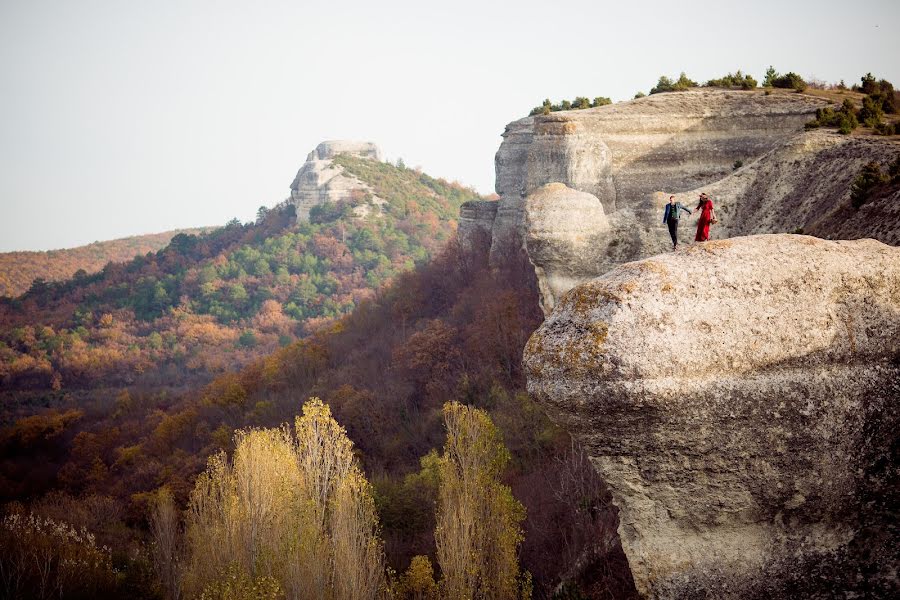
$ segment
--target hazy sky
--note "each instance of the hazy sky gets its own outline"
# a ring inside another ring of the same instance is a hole
[[[700,81],[740,68],[761,79],[767,65],[830,81],[854,82],[867,71],[900,84],[900,4],[897,0],[823,1],[639,1],[491,2],[367,1],[275,2],[91,0],[0,0],[0,250],[57,248],[180,227],[221,224],[233,217],[250,220],[259,206],[280,202],[308,152],[323,139],[375,140],[389,158],[402,157],[409,166],[421,165],[429,174],[458,180],[488,194],[493,191],[493,158],[506,123],[524,115],[542,100],[604,95],[620,101],[652,87],[661,73],[677,76],[681,69]]]

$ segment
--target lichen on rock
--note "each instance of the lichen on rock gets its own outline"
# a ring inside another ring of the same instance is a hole
[[[797,235],[758,235],[705,246],[684,256],[671,254],[624,265],[567,292],[526,346],[524,361],[530,392],[584,444],[620,508],[620,534],[638,590],[649,598],[896,597],[898,489],[896,450],[900,396],[900,249],[869,240],[831,242]]]

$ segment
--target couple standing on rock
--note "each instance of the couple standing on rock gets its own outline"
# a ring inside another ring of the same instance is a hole
[[[702,242],[708,241],[710,225],[716,223],[717,221],[713,212],[713,205],[706,193],[700,193],[699,202],[695,210],[700,210],[695,241]],[[678,242],[678,225],[682,211],[691,214],[693,213],[678,201],[677,203],[673,194],[665,208],[663,219],[663,223],[668,225],[669,232],[673,243],[673,250],[677,250]]]

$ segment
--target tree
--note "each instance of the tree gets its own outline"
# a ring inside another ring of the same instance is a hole
[[[763,87],[774,87],[774,82],[778,75],[778,74],[774,67],[770,65],[766,71],[765,76],[763,82]]]
[[[572,104],[572,109],[585,109],[591,107],[591,101],[586,97],[576,97]]]
[[[798,92],[801,92],[805,90],[808,84],[797,73],[789,72],[784,75],[779,75],[774,78],[771,83],[773,87],[788,89],[793,89]]]
[[[438,562],[443,573],[442,586],[443,595],[449,599],[511,599],[530,595],[529,577],[520,573],[517,558],[517,548],[524,538],[521,525],[525,517],[524,507],[513,497],[510,488],[501,482],[500,477],[510,458],[499,432],[485,411],[454,402],[445,404],[443,411],[447,437],[439,467],[439,504],[435,534]]]
[[[303,415],[297,418],[293,434],[286,426],[276,429],[252,429],[235,432],[235,449],[232,461],[222,452],[210,458],[206,472],[199,476],[191,497],[187,529],[190,558],[186,590],[190,596],[221,587],[231,580],[251,582],[271,577],[289,598],[364,600],[378,597],[385,589],[385,569],[376,511],[371,488],[354,459],[353,445],[322,402],[314,397],[303,406]]]
[[[880,102],[876,102],[872,96],[866,96],[863,100],[862,107],[858,114],[858,119],[869,127],[876,127],[881,121],[884,113]]]
[[[653,94],[671,91],[675,90],[674,89],[674,83],[668,76],[662,75],[659,79],[656,85],[650,91],[651,96]]]
[[[859,208],[868,200],[871,193],[874,188],[889,181],[890,177],[882,172],[879,163],[872,161],[865,165],[854,180],[851,186],[851,200],[854,207]]]
[[[438,588],[434,580],[433,568],[431,562],[427,556],[418,555],[413,557],[407,570],[400,579],[397,591],[400,598],[411,600],[435,600],[438,596]]]
[[[152,554],[156,571],[163,588],[165,597],[170,600],[178,600],[181,596],[181,543],[179,518],[173,500],[171,492],[166,486],[158,491],[153,499],[152,511],[150,518],[150,526],[153,543]]]

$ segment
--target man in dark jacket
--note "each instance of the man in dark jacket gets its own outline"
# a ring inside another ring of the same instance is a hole
[[[686,212],[691,215],[691,211],[679,202],[676,202],[674,195],[670,197],[669,202],[665,207],[663,223],[668,225],[669,232],[673,243],[673,250],[677,250],[678,240],[677,232],[679,220],[682,212]]]

